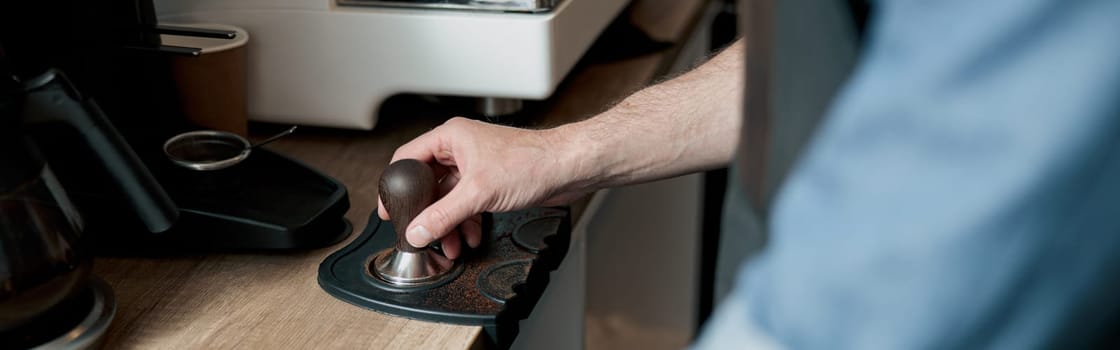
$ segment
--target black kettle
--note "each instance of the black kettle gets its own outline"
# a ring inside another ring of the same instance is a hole
[[[110,176],[116,187],[151,232],[161,232],[170,228],[178,216],[178,211],[166,194],[92,101],[84,100],[61,72],[53,70],[21,82],[12,77],[0,77],[0,347],[17,346],[28,330],[54,309],[66,303],[90,283],[91,257],[84,247],[83,220],[52,172],[49,159],[45,159],[37,146],[37,140],[51,137],[49,129],[63,127],[74,128],[81,139],[79,144],[89,147]]]

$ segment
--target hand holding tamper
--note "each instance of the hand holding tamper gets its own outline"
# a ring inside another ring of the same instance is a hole
[[[372,275],[393,287],[430,287],[442,284],[452,279],[461,271],[462,265],[428,248],[415,248],[408,243],[405,234],[410,222],[436,198],[437,183],[432,170],[428,165],[413,159],[402,159],[389,165],[380,178],[379,187],[380,199],[391,219],[397,239],[395,247],[381,251],[375,256],[369,269]]]
[[[518,329],[518,322],[528,316],[547,285],[549,273],[558,267],[569,247],[570,223],[569,211],[562,208],[534,208],[490,214],[482,232],[486,250],[475,250],[454,262],[436,249],[412,247],[404,237],[408,226],[441,195],[433,169],[418,160],[407,159],[391,163],[381,176],[379,190],[382,212],[393,220],[380,220],[377,213],[371,213],[370,221],[360,235],[345,247],[331,254],[319,265],[319,284],[329,294],[344,301],[380,312],[424,321],[481,326],[498,347],[508,346]]]

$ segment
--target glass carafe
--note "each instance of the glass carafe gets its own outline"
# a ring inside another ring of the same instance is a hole
[[[9,348],[19,344],[29,329],[54,321],[54,316],[88,285],[92,261],[83,246],[82,219],[51,171],[51,159],[45,159],[38,150],[36,141],[57,136],[57,130],[49,127],[67,127],[77,131],[81,147],[88,147],[109,176],[111,186],[119,190],[134,212],[152,233],[163,232],[172,226],[178,215],[177,209],[151,175],[93,102],[83,98],[60,72],[52,70],[23,82],[0,77],[0,348]]]
[[[45,162],[39,158],[25,138],[6,130],[0,132],[0,162],[3,166],[0,176],[0,334],[18,331],[20,326],[33,320],[75,295],[88,278],[91,258],[81,249],[81,218]]]

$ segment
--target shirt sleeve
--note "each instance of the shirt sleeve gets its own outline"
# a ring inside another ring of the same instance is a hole
[[[786,347],[809,349],[1076,348],[1101,345],[1116,330],[1120,303],[1120,102],[1120,1],[1006,0],[972,1],[909,1],[878,1],[865,53],[794,172],[778,195],[770,219],[771,239],[766,250],[743,270],[736,292],[747,302],[746,320]]]

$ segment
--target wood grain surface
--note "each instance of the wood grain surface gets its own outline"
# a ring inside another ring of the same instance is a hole
[[[94,265],[95,274],[109,282],[117,296],[118,312],[107,336],[106,349],[230,349],[239,348],[268,349],[465,349],[482,347],[480,327],[431,323],[395,317],[362,309],[331,297],[317,286],[317,266],[327,255],[348,243],[351,238],[334,246],[305,252],[220,254],[158,258],[97,258]],[[376,208],[378,181],[395,148],[456,114],[452,111],[417,99],[406,99],[385,104],[378,127],[372,131],[351,131],[303,127],[294,135],[271,144],[268,148],[299,160],[343,182],[349,190],[351,208],[346,216],[358,230],[365,226],[369,213]],[[673,48],[646,55],[612,62],[582,62],[551,99],[539,105],[526,124],[541,127],[557,125],[587,118],[655,79],[675,54]],[[704,0],[636,0],[625,15],[658,40],[679,41],[700,12]],[[257,139],[283,128],[278,126],[252,125],[251,134]],[[580,215],[578,204],[572,213]]]
[[[407,252],[416,252],[420,250],[407,242],[406,229],[413,219],[433,202],[436,195],[437,185],[432,169],[426,164],[414,159],[402,159],[390,164],[382,174],[379,181],[379,197],[391,219],[397,238],[396,246],[397,250]]]

